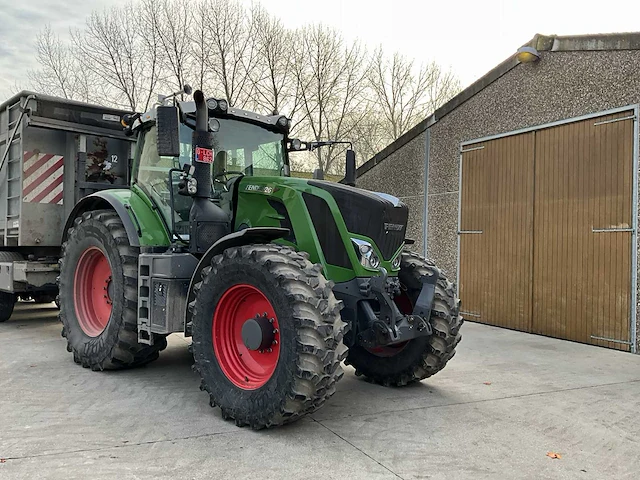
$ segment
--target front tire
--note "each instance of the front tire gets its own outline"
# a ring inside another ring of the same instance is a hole
[[[157,359],[159,352],[166,347],[166,338],[155,337],[154,346],[139,344],[137,334],[137,303],[138,249],[131,246],[122,222],[118,215],[110,210],[98,210],[85,213],[75,221],[62,248],[59,283],[60,320],[63,324],[62,336],[67,338],[67,350],[73,353],[74,361],[91,370],[117,369],[142,365]]]
[[[439,271],[439,279],[436,285],[433,307],[429,321],[433,331],[433,335],[426,337],[419,337],[397,346],[389,346],[372,349],[356,346],[350,348],[346,363],[354,367],[358,376],[362,375],[372,382],[388,386],[402,386],[425,379],[439,372],[455,354],[455,348],[461,340],[460,330],[463,320],[459,313],[460,301],[456,298],[454,285],[446,279],[443,273]],[[413,252],[403,252],[399,277],[403,293],[393,299],[402,313],[410,314],[422,288],[421,278],[438,270],[434,263]]]
[[[310,264],[307,254],[283,246],[268,244],[229,248],[212,259],[211,265],[203,270],[202,279],[195,287],[195,300],[189,305],[192,313],[194,369],[201,376],[201,388],[209,393],[211,406],[220,406],[224,419],[233,419],[238,426],[250,426],[257,429],[284,424],[316,410],[335,392],[335,383],[344,375],[340,364],[348,351],[342,341],[345,325],[340,316],[341,302],[337,301],[331,289],[333,285],[321,274],[321,267]],[[260,332],[255,346],[243,338],[243,328],[249,323]]]

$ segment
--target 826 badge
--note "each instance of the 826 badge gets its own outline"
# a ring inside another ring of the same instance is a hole
[[[211,164],[213,163],[213,150],[201,147],[196,147],[195,154],[195,161],[202,163],[206,163]]]

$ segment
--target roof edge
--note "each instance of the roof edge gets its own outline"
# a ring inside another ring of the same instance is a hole
[[[448,114],[519,64],[519,62],[514,54],[467,87],[425,119],[394,141],[373,157],[362,165],[356,171],[356,176],[359,176],[369,171],[376,165],[380,163],[392,153],[406,144]],[[535,37],[525,45],[535,42]]]
[[[356,177],[364,174],[380,163],[394,152],[412,140],[428,128],[504,75],[520,63],[515,52],[513,54],[462,91],[410,130],[390,144],[356,170]],[[589,51],[636,50],[640,50],[640,32],[623,32],[619,33],[577,35],[562,36],[537,34],[522,46],[532,46],[539,51],[556,52]]]
[[[16,103],[21,98],[33,95],[38,99],[56,103],[80,106],[123,114],[132,112],[127,110],[95,104],[69,99],[39,93],[27,90],[23,90],[15,94],[5,101],[0,104],[0,110],[4,109],[8,106]]]

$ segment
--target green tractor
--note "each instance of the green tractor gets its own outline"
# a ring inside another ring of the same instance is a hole
[[[58,284],[63,335],[76,362],[95,371],[143,365],[156,359],[167,344],[165,336],[176,331],[192,337],[193,363],[213,406],[220,406],[223,417],[257,429],[284,424],[319,409],[335,391],[343,359],[371,382],[399,386],[422,380],[440,371],[454,355],[462,322],[454,287],[433,263],[405,249],[408,207],[394,197],[355,188],[355,155],[347,150],[347,185],[289,177],[289,153],[322,145],[289,138],[290,121],[284,116],[265,116],[229,107],[225,100],[208,99],[197,89],[191,102],[177,101],[174,93],[149,112],[123,117],[127,133],[138,135],[130,188],[104,190],[83,198],[74,208],[65,228]]]

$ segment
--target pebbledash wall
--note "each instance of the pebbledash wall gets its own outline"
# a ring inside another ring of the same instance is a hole
[[[358,187],[390,193],[399,197],[410,207],[410,225],[407,236],[416,240],[414,248],[436,261],[449,277],[456,280],[458,233],[459,168],[461,143],[467,141],[621,107],[640,105],[640,32],[583,36],[535,36],[527,45],[538,49],[541,58],[533,63],[519,63],[515,54],[491,71],[359,168],[357,173]],[[636,317],[636,332],[640,332],[640,321]],[[640,294],[636,295],[636,304],[640,306]],[[636,352],[640,337],[636,334]]]

